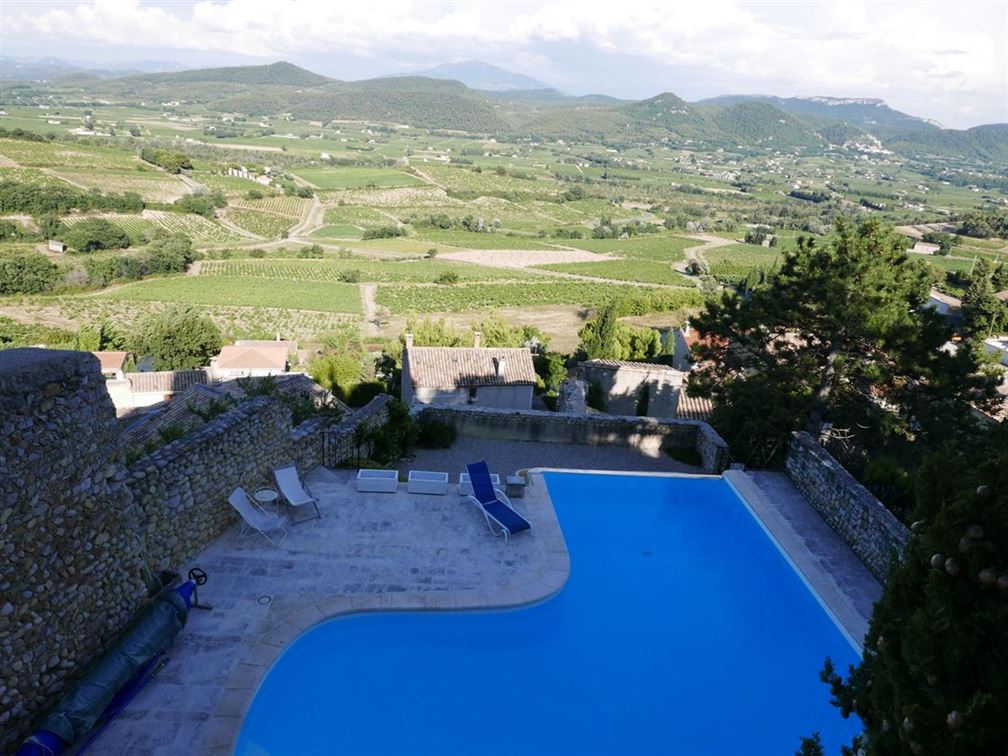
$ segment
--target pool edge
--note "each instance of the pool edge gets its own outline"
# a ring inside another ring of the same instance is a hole
[[[816,560],[805,544],[799,540],[786,523],[769,521],[765,515],[774,507],[746,472],[739,470],[726,470],[721,476],[739,499],[756,522],[858,655],[863,656],[863,641],[868,629],[868,618],[863,617],[839,587],[833,577]]]

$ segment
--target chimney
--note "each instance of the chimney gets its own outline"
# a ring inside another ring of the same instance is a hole
[[[473,347],[478,349],[481,345],[481,337],[482,335],[480,331],[475,331],[473,335]]]
[[[493,361],[495,368],[496,377],[499,379],[503,379],[506,365],[506,360],[502,357],[495,357]]]
[[[405,338],[405,348],[407,349],[412,348],[414,339],[413,333],[406,333]]]

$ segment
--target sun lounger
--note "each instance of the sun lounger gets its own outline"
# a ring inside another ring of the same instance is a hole
[[[243,523],[240,536],[244,536],[250,528],[258,532],[274,546],[279,546],[287,534],[284,517],[269,513],[259,507],[248,495],[243,488],[237,487],[228,499],[229,504],[241,515]],[[278,540],[271,538],[267,533],[280,530],[281,534]]]
[[[315,508],[315,517],[308,516],[297,520],[291,519],[292,525],[311,519],[320,518],[320,512],[318,508],[317,499],[308,494],[301,482],[295,465],[284,466],[273,471],[275,481],[280,492],[287,504],[296,510],[303,508]]]
[[[471,502],[480,508],[486,520],[489,530],[495,535],[503,535],[507,544],[511,535],[531,530],[531,523],[515,511],[510,501],[503,491],[494,488],[488,468],[484,461],[466,465],[474,494],[468,497]]]

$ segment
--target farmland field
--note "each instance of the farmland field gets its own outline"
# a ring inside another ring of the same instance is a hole
[[[226,212],[226,218],[239,227],[259,236],[269,239],[280,237],[296,224],[297,219],[270,213],[262,213],[257,211],[232,208]]]
[[[201,305],[230,305],[358,314],[361,310],[358,286],[350,284],[293,280],[270,286],[264,286],[262,278],[221,276],[183,276],[155,279],[123,285],[95,297],[116,301],[149,301],[172,302]]]
[[[519,280],[544,280],[544,276],[524,271],[485,267],[477,265],[428,259],[374,260],[363,258],[348,259],[308,260],[241,260],[207,261],[202,264],[200,276],[229,276],[267,279],[279,282],[298,281],[339,282],[356,273],[357,280],[367,282],[397,282],[432,283],[446,273],[455,273],[461,280],[476,281]]]
[[[282,196],[271,197],[255,200],[244,198],[236,198],[229,200],[229,206],[246,210],[271,213],[277,215],[298,219],[304,215],[312,204],[310,199],[281,195]]]
[[[451,286],[379,286],[377,302],[386,307],[394,314],[475,311],[502,308],[549,305],[567,305],[598,306],[617,297],[630,296],[640,290],[636,287],[624,285],[571,281],[567,280],[546,283],[462,284]],[[682,299],[682,306],[698,306],[702,300],[697,289],[675,289],[676,297]]]
[[[322,190],[396,187],[424,186],[424,181],[408,173],[391,168],[334,168],[312,168],[296,169],[295,175]]]
[[[188,187],[177,177],[169,174],[150,171],[120,171],[80,170],[58,169],[55,174],[70,183],[86,189],[95,189],[108,193],[136,192],[147,202],[172,202],[188,193]]]
[[[555,248],[554,244],[545,243],[539,238],[528,236],[511,236],[498,232],[486,232],[482,233],[425,228],[421,228],[417,230],[417,238],[439,244],[445,244],[459,248],[484,249],[546,249]]]
[[[617,280],[658,284],[683,284],[687,282],[674,270],[671,264],[650,260],[634,260],[609,260],[593,262],[549,264],[536,266],[544,269],[580,275]]]

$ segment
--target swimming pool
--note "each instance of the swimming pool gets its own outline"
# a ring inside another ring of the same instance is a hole
[[[828,752],[835,752],[859,730],[859,723],[842,719],[817,675],[826,654],[843,669],[858,659],[855,651],[727,483],[715,477],[667,477],[545,473],[546,482],[570,552],[571,575],[563,591],[541,604],[503,612],[413,612],[360,614],[331,620],[310,630],[287,649],[264,679],[244,722],[236,752],[244,756],[264,754],[788,754],[796,752],[800,736],[820,731]]]

